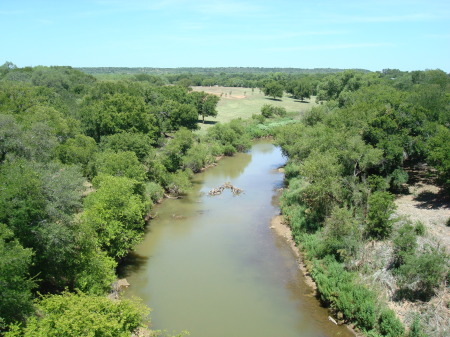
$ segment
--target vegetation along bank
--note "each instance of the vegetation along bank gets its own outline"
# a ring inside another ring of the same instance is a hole
[[[192,174],[213,163],[216,157],[246,150],[252,138],[273,136],[289,158],[285,171],[287,185],[281,199],[282,212],[292,231],[294,241],[303,251],[322,302],[329,306],[338,320],[353,324],[367,336],[444,336],[448,334],[448,245],[432,236],[438,225],[447,230],[446,224],[423,223],[396,213],[395,197],[409,194],[408,185],[421,176],[436,183],[441,203],[433,207],[448,209],[448,194],[450,183],[449,76],[438,70],[406,73],[394,70],[372,73],[356,71],[303,73],[296,72],[190,73],[132,74],[108,76],[89,75],[69,67],[18,67],[6,62],[0,69],[0,281],[2,288],[0,307],[0,330],[7,336],[51,336],[71,331],[82,337],[93,331],[105,335],[129,336],[148,321],[148,310],[137,302],[128,300],[112,301],[105,297],[116,277],[115,268],[142,238],[146,216],[151,213],[152,205],[165,196],[182,196],[189,187]],[[252,115],[229,114],[233,117],[250,117],[229,121],[216,115],[225,102],[236,103],[231,92],[215,93],[210,89],[219,84],[239,88],[245,97],[267,96]],[[303,114],[293,108],[286,109],[282,102],[310,102],[312,96],[319,104]],[[192,90],[193,85],[213,86]]]

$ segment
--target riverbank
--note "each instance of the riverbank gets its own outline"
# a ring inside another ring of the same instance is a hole
[[[298,267],[302,273],[304,277],[306,285],[312,290],[312,296],[316,297],[317,293],[317,285],[311,276],[309,271],[307,262],[304,258],[299,248],[295,243],[292,237],[292,232],[290,228],[286,223],[284,219],[283,215],[277,215],[272,218],[270,223],[270,227],[276,234],[284,239],[295,255],[297,259]],[[349,332],[350,332],[356,337],[361,337],[363,336],[353,329],[352,325],[338,323],[338,319],[333,317],[329,316],[329,320],[334,323],[340,325],[345,325]]]
[[[292,237],[292,232],[288,225],[284,221],[284,217],[281,215],[277,215],[271,219],[270,228],[274,230],[276,234],[285,239],[290,248],[291,248],[297,259],[299,269],[300,269],[305,277],[305,282],[313,291],[314,297],[317,293],[317,287],[308,270],[306,262],[303,257],[294,241]]]

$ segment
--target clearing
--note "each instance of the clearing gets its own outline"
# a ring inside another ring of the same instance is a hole
[[[203,91],[221,97],[217,107],[218,113],[218,117],[205,117],[205,124],[199,123],[201,131],[218,122],[225,123],[237,118],[248,119],[254,114],[261,114],[261,107],[265,104],[270,104],[276,106],[284,107],[289,112],[297,112],[300,114],[316,105],[314,95],[309,100],[302,102],[292,98],[288,95],[284,94],[282,98],[278,100],[274,100],[265,96],[258,88],[223,87],[219,86],[206,87],[200,86],[195,86],[191,88],[195,91]]]

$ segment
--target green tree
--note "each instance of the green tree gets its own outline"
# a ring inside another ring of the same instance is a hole
[[[38,225],[46,218],[45,208],[46,202],[43,192],[43,182],[31,164],[23,159],[16,161],[4,163],[0,168],[0,185],[1,189],[0,198],[0,222],[4,223],[13,231],[16,238],[18,238],[22,245],[28,248],[35,246],[33,231],[37,229]]]
[[[284,89],[283,85],[276,81],[271,81],[267,83],[266,83],[262,89],[263,92],[265,96],[268,96],[274,98],[272,99],[281,98],[283,95]]]
[[[342,171],[342,167],[339,163],[336,156],[330,152],[326,152],[322,153],[317,151],[313,151],[310,156],[303,161],[300,166],[300,173],[306,183],[301,193],[301,200],[309,209],[311,216],[317,216],[320,221],[324,220],[325,216],[329,215],[334,205],[339,204],[341,200],[341,186],[339,182],[339,178]]]
[[[335,207],[332,211],[330,215],[326,220],[323,235],[324,244],[328,253],[335,256],[337,260],[344,261],[350,257],[355,256],[357,249],[360,245],[362,239],[359,228],[357,219],[354,218],[352,211],[346,208],[341,208]]]
[[[193,130],[197,129],[198,116],[198,112],[194,106],[190,104],[183,104],[170,99],[165,101],[159,109],[159,115],[161,120],[162,126],[162,131],[174,131],[178,130],[183,127]]]
[[[21,156],[25,152],[25,148],[22,139],[22,131],[20,127],[13,116],[9,115],[0,114],[0,163],[6,159],[7,155],[12,156]]]
[[[91,177],[101,174],[105,174],[113,176],[121,176],[136,180],[141,183],[145,180],[146,172],[145,167],[139,161],[135,153],[131,151],[122,151],[114,152],[110,150],[108,151],[98,153],[92,163],[91,173]]]
[[[401,226],[397,232],[393,241],[394,245],[394,253],[396,261],[395,262],[397,267],[405,263],[407,257],[414,254],[417,247],[417,242],[415,228],[411,224],[407,222]]]
[[[388,192],[377,191],[369,196],[368,203],[367,226],[367,231],[370,236],[374,238],[380,239],[384,239],[390,236],[392,231],[393,225],[396,220],[393,218],[393,214],[396,208],[394,201],[394,196]]]
[[[86,136],[82,134],[78,134],[73,138],[67,139],[64,143],[59,145],[56,150],[59,158],[63,163],[68,164],[79,164],[82,168],[85,175],[87,172],[87,168],[88,164],[92,159],[97,150],[97,145],[94,139],[90,137]]]
[[[427,145],[428,151],[428,161],[433,165],[434,165],[438,172],[439,178],[446,188],[449,193],[450,191],[450,132],[449,128],[441,125],[438,125],[436,134],[430,139]]]
[[[307,79],[299,79],[297,80],[292,82],[288,84],[287,89],[286,91],[291,94],[293,98],[303,101],[310,98],[312,90],[311,87],[310,81]]]
[[[410,254],[405,257],[405,262],[398,270],[400,280],[400,284],[403,288],[402,293],[411,294],[413,298],[418,298],[424,300],[428,300],[433,295],[435,291],[449,276],[449,258],[446,253],[435,248],[427,247],[424,252],[417,254]]]
[[[205,117],[216,117],[218,112],[217,111],[217,105],[220,100],[218,96],[212,94],[208,94],[204,92],[190,92],[191,101],[196,107],[198,114],[202,116],[203,124],[205,121]]]
[[[5,337],[53,337],[66,336],[89,337],[93,336],[100,337],[128,337],[140,327],[145,327],[148,320],[149,309],[135,300],[125,299],[115,301],[103,296],[88,295],[80,292],[76,293],[65,292],[60,295],[50,295],[44,296],[36,303],[36,310],[37,314],[29,318],[25,327],[21,328],[17,326],[13,328],[11,332],[5,334]]]
[[[147,134],[139,133],[135,133],[123,132],[125,133],[120,133],[103,137],[100,144],[101,149],[106,150],[112,150],[116,152],[123,151],[131,151],[135,153],[139,161],[143,162],[148,155],[153,152],[153,141]]]
[[[174,134],[174,138],[169,141],[163,150],[162,157],[162,162],[167,170],[172,173],[175,172],[181,168],[183,163],[183,158],[186,154],[189,149],[193,146],[194,142],[194,134],[190,131],[184,128],[182,128]]]
[[[136,181],[126,177],[105,175],[103,174],[96,177],[93,181],[96,191],[88,195],[85,200],[85,209],[82,216],[82,221],[94,228],[97,234],[100,247],[107,252],[109,256],[116,259],[124,256],[142,239],[144,224],[144,217],[147,210],[146,203],[143,201],[141,196],[135,194],[137,183]]]
[[[6,225],[0,223],[0,322],[0,331],[4,329],[9,324],[15,321],[24,321],[25,317],[32,312],[32,290],[36,287],[36,283],[30,278],[29,273],[33,252],[28,248],[23,248],[21,244],[15,239],[12,231],[8,229]]]
[[[110,135],[122,132],[140,132],[148,135],[155,140],[158,132],[156,120],[154,115],[150,113],[149,107],[141,97],[123,93],[116,93],[109,95],[105,95],[98,99],[90,97],[86,98],[84,102],[84,106],[81,111],[81,121],[87,135],[99,142],[102,136]]]

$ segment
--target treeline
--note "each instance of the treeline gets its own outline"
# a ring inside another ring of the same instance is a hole
[[[283,73],[298,74],[325,74],[336,73],[344,71],[346,69],[328,68],[316,68],[312,69],[298,68],[278,68],[256,67],[215,67],[211,68],[205,67],[189,67],[167,68],[137,67],[80,67],[76,69],[88,74],[95,75],[107,73],[108,74],[184,74],[188,73],[193,74],[204,74],[208,75],[215,74],[234,74],[236,75],[251,74]],[[365,72],[369,72],[368,70],[360,69],[353,69],[353,70]]]
[[[300,123],[283,126],[276,132],[276,141],[289,158],[285,171],[287,188],[281,198],[282,213],[292,230],[294,238],[305,254],[309,270],[318,287],[320,300],[332,309],[337,317],[344,322],[353,323],[368,336],[443,336],[448,332],[448,319],[435,313],[432,306],[426,311],[405,317],[409,332],[387,306],[385,301],[430,301],[438,291],[445,291],[449,275],[449,253],[433,241],[425,240],[426,230],[424,224],[394,216],[395,207],[394,200],[395,194],[402,193],[408,180],[408,169],[423,163],[435,168],[438,181],[449,194],[450,187],[450,77],[443,72],[436,70],[407,73],[389,70],[378,73],[365,74],[345,72],[326,77],[317,86],[317,100],[326,102],[312,109],[304,115]]]
[[[128,336],[143,324],[147,310],[134,301],[110,301],[105,296],[116,278],[115,271],[117,264],[142,238],[146,219],[153,205],[166,195],[178,196],[188,191],[191,174],[214,162],[216,156],[244,150],[250,146],[250,140],[239,121],[213,127],[202,138],[193,133],[203,116],[215,116],[218,97],[179,86],[160,86],[145,82],[129,81],[99,82],[93,77],[68,67],[48,67],[18,68],[7,62],[0,69],[0,329],[7,336],[52,336],[68,334],[80,336],[103,335]]]
[[[116,80],[125,79],[137,81],[147,81],[152,83],[165,84],[175,84],[185,86],[216,86],[258,88],[262,87],[264,83],[271,79],[280,80],[307,78],[316,83],[321,79],[330,74],[343,72],[350,70],[338,69],[310,69],[288,68],[241,68],[236,68],[77,68],[80,70],[101,79],[112,79]],[[367,70],[359,69],[351,70],[351,72],[368,73]]]

